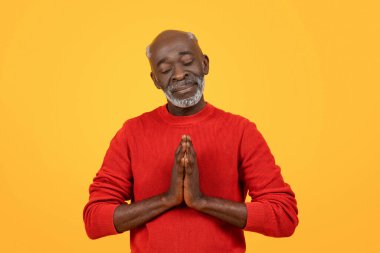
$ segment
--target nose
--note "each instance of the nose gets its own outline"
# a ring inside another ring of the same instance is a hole
[[[188,74],[184,72],[184,71],[183,67],[178,64],[177,63],[174,67],[173,77],[172,75],[171,80],[172,81],[178,81],[182,80],[186,77],[187,77]]]

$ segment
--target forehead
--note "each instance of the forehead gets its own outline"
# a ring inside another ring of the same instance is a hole
[[[196,54],[198,50],[195,41],[186,36],[175,36],[177,37],[165,38],[154,42],[151,47],[151,58],[154,64],[155,64],[165,58],[176,57],[182,52],[189,52],[193,54]]]

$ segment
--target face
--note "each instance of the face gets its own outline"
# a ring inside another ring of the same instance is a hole
[[[165,38],[155,41],[151,47],[151,55],[150,62],[152,70],[151,75],[156,87],[163,90],[169,102],[179,107],[189,107],[199,102],[203,94],[204,82],[204,75],[208,75],[208,57],[202,54],[196,42],[186,36],[181,35],[173,37]]]

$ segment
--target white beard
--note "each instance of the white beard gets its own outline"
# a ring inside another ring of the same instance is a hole
[[[172,93],[169,91],[168,86],[164,91],[164,93],[167,99],[174,105],[181,108],[185,108],[190,107],[195,105],[199,102],[202,97],[204,89],[205,81],[204,76],[202,77],[197,77],[196,80],[197,84],[197,88],[196,92],[193,96],[186,98],[182,99],[178,99],[174,97]]]

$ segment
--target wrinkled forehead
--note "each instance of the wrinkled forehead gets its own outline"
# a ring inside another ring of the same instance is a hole
[[[182,52],[189,52],[195,55],[199,54],[199,48],[195,40],[192,39],[187,36],[172,36],[174,37],[164,38],[159,40],[152,43],[150,49],[151,55],[151,59],[153,62],[155,64],[162,59],[176,56]]]

